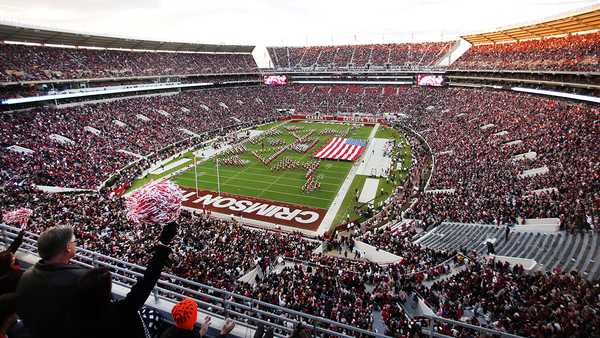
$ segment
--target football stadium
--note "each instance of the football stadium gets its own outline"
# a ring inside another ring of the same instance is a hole
[[[349,337],[396,338],[443,337],[600,337],[600,4],[596,1],[406,2],[308,1],[205,2],[27,1],[4,0],[0,20],[0,337],[241,337]]]

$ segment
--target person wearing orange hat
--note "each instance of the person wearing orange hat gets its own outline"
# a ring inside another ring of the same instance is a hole
[[[196,322],[197,318],[197,312],[198,304],[193,300],[188,298],[176,304],[172,309],[171,313],[175,322],[176,327],[181,328],[187,330],[192,330]]]
[[[194,327],[197,320],[198,306],[194,300],[188,298],[176,304],[173,308],[171,312],[175,325],[166,330],[161,336],[161,338],[194,338],[205,337],[210,325],[211,317],[207,315],[199,330],[194,330]],[[235,324],[231,319],[227,319],[218,337],[224,337],[234,328]]]

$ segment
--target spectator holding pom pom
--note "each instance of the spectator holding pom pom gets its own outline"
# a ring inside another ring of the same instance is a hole
[[[124,299],[116,301],[111,300],[112,281],[110,271],[105,268],[96,268],[91,270],[80,279],[78,287],[78,302],[72,323],[74,324],[73,337],[96,337],[100,338],[111,337],[146,337],[147,329],[141,319],[139,312],[159,279],[164,266],[168,263],[171,252],[170,243],[176,235],[178,226],[174,220],[179,215],[181,204],[181,192],[168,182],[162,182],[142,188],[128,200],[128,216],[139,224],[148,224],[171,220],[163,228],[158,241],[154,247],[152,256],[142,277],[140,277]]]
[[[144,304],[158,280],[163,268],[167,264],[171,250],[169,246],[177,231],[177,225],[174,221],[164,226],[158,242],[155,246],[153,254],[142,277],[140,277],[124,299],[117,301],[112,301],[111,296],[112,281],[110,271],[103,267],[89,270],[79,281],[78,290],[78,301],[73,322],[75,326],[72,337],[145,337],[145,327],[138,313]]]

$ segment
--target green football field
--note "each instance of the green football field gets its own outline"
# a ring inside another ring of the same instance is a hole
[[[238,195],[254,197],[325,209],[329,207],[346,177],[353,163],[348,161],[322,160],[316,174],[321,186],[320,190],[306,193],[300,189],[305,182],[306,169],[300,168],[290,170],[272,171],[270,167],[274,166],[285,157],[293,159],[303,163],[315,160],[312,155],[318,149],[335,136],[331,135],[321,135],[322,129],[332,129],[340,131],[348,129],[349,125],[300,122],[290,122],[277,127],[281,134],[264,138],[264,150],[262,144],[245,143],[247,151],[238,155],[242,159],[251,161],[244,167],[219,165],[220,187],[221,191]],[[310,137],[319,139],[318,143],[306,153],[302,154],[288,149],[267,166],[255,158],[251,150],[262,151],[265,157],[276,152],[278,146],[270,146],[269,141],[281,140],[287,144],[292,143],[296,140],[284,127],[297,127],[302,128],[296,134],[303,135],[313,129],[314,133]],[[197,165],[198,187],[201,190],[217,191],[217,171],[215,158],[212,158]],[[195,188],[193,168],[173,178],[178,185]],[[363,126],[351,130],[347,137],[355,139],[367,140],[372,128]]]

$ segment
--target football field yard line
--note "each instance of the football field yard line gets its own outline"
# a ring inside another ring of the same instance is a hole
[[[300,197],[305,198],[323,200],[327,201],[332,200],[329,198],[324,198],[315,196],[311,196],[304,194],[297,194],[279,191],[270,190],[264,189],[259,190],[262,191],[268,191],[274,193],[287,195]],[[242,186],[229,183],[227,183],[227,185],[233,187],[251,189],[246,186]],[[181,179],[178,181],[188,181],[185,179]],[[254,197],[252,196],[247,196],[250,197]],[[191,187],[193,186],[189,186],[187,187]],[[226,184],[221,184],[224,185]],[[259,196],[254,196],[257,197]]]
[[[251,184],[255,182],[258,183],[263,183],[264,185],[271,184],[276,186],[289,187],[295,187],[299,188],[299,186],[297,185],[293,185],[281,183],[275,183],[279,180],[278,179],[274,181],[271,182],[267,181],[247,180],[243,178],[242,178],[234,177],[236,178],[231,178],[231,180],[237,180],[247,182]],[[337,189],[333,190],[321,189],[320,192],[333,193],[337,192],[339,190]],[[190,181],[195,183],[192,178],[189,178],[183,177],[179,180],[182,181],[188,182]],[[224,185],[230,184],[230,178],[229,180],[228,178],[226,183],[221,183],[222,187]],[[203,177],[211,176],[215,176],[216,177],[215,175],[204,175]],[[196,185],[190,185],[188,187],[192,188]],[[272,191],[274,190],[269,190]]]
[[[295,170],[303,170],[303,168],[297,168],[290,170],[286,170],[276,171],[274,172],[267,169],[263,169],[259,167],[253,166],[248,166],[244,167],[247,169],[258,170],[259,172],[274,173],[278,173],[288,171],[297,172],[299,171],[292,171]],[[337,171],[336,169],[322,169],[320,166],[318,170],[324,172],[339,173],[340,169],[341,170],[346,168],[341,167],[337,167]],[[220,166],[220,171],[233,172],[239,170],[229,167],[223,169],[222,170]],[[198,167],[199,171],[201,169],[209,169],[209,168],[216,171],[216,169],[208,167]],[[241,167],[235,167],[238,168],[243,168]],[[260,174],[262,175],[266,175],[267,174]],[[350,168],[351,166],[347,167]]]
[[[267,187],[267,188],[261,190],[261,191],[258,197],[262,197],[265,191],[266,190],[267,190],[283,176],[284,175],[279,175],[275,181],[270,183]]]
[[[343,168],[347,166],[350,167],[352,162],[344,161],[346,162],[329,160],[330,163],[326,163],[327,167],[320,166],[318,170],[322,171],[331,172],[336,172]],[[251,163],[243,168],[250,169],[255,169],[261,171],[267,172],[271,172],[269,168],[263,165],[258,165],[255,163]],[[222,169],[225,171],[237,171],[237,169],[243,167],[234,167],[221,165],[220,170]],[[213,165],[209,166],[206,166],[206,163],[198,166],[199,169],[204,167],[216,170]],[[251,160],[257,161],[254,157],[251,157],[246,154],[242,154],[242,158],[247,157]],[[301,161],[299,160],[304,160],[306,156],[296,160]],[[298,170],[303,170],[299,166]],[[287,155],[283,157],[288,157]],[[276,163],[277,161],[272,162]]]
[[[241,171],[234,175],[229,177],[221,183],[222,186],[231,184],[230,181],[234,180],[238,180],[247,181],[250,183],[254,182],[259,183],[270,184],[269,186],[275,185],[289,187],[295,187],[300,188],[300,185],[291,185],[282,183],[278,183],[281,178],[286,175],[281,175],[277,176],[275,181],[253,180],[248,180],[242,175],[243,171]],[[192,172],[192,175],[183,175],[179,177],[179,182],[190,182],[190,184],[183,184],[189,187],[193,187],[195,184]],[[337,192],[337,189],[333,190],[329,190],[323,189],[322,192]],[[216,177],[216,175],[206,174],[201,177],[213,176],[211,177]],[[268,191],[277,193],[279,191],[267,189]],[[337,184],[329,183],[329,185],[340,186]],[[238,185],[233,185],[231,186],[242,187]],[[214,180],[213,184],[216,184],[216,180]],[[267,176],[272,178],[276,176]],[[303,194],[299,196],[304,196]]]
[[[282,176],[286,176],[286,179],[291,180],[302,182],[305,182],[304,173],[299,172],[295,171],[296,172],[290,171],[280,171],[276,174],[268,175],[252,173],[244,172],[245,176],[252,177],[265,178],[269,180],[275,177]],[[201,176],[207,176],[216,177],[216,171],[210,171],[204,170],[200,172],[204,174]],[[324,183],[327,185],[339,185],[344,180],[336,180],[338,181]],[[228,178],[231,175],[235,175],[235,172],[228,172],[225,176],[222,172],[220,176]],[[188,174],[183,174],[182,176],[189,176],[193,177],[193,172],[190,176],[189,172]],[[294,176],[289,175],[294,173]],[[336,173],[339,174],[339,171]]]
[[[246,175],[251,176],[267,177],[272,178],[276,176],[277,175],[268,175],[252,173],[246,173]],[[338,186],[344,181],[340,180],[339,183],[325,182],[321,184],[324,185],[332,185],[337,187]],[[293,180],[298,181],[305,182],[305,178],[290,177],[285,178],[288,180]],[[215,170],[215,174],[210,173],[206,173],[206,171],[204,171],[204,175],[202,176],[211,176],[216,177],[216,172]],[[286,175],[281,175],[285,173],[290,173],[290,171],[278,171],[279,176],[288,176]],[[299,172],[291,172],[294,173],[299,174]],[[187,176],[187,174],[185,174],[181,176]],[[192,176],[193,178],[193,173]]]
[[[270,184],[277,186],[285,187],[300,188],[298,185],[293,185],[282,183],[277,182],[278,180],[272,182],[266,181],[249,180],[239,177],[228,179],[226,183],[221,183],[222,186],[231,184],[230,181],[242,181],[249,184],[256,183],[267,185]],[[195,188],[195,183],[192,177],[183,177],[183,176],[179,178],[179,181],[185,183],[184,185],[191,188]],[[331,193],[335,193],[339,190],[331,190],[321,189],[320,192]],[[210,176],[212,175],[205,175],[202,177]],[[204,181],[204,183],[209,183],[208,181]],[[277,190],[269,190],[275,192]],[[201,180],[199,183],[203,183]],[[213,182],[216,184],[216,181]],[[188,181],[190,184],[188,185]]]

